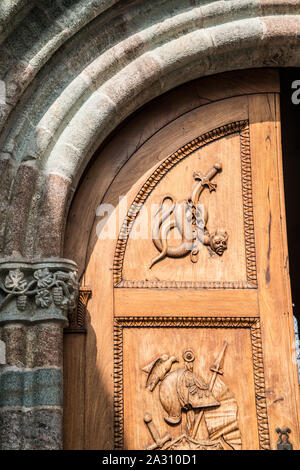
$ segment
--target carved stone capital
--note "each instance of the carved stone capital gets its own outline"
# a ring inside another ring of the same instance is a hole
[[[69,260],[53,258],[48,259],[29,260],[19,259],[8,260],[6,259],[0,259],[0,323],[14,322],[18,321],[25,322],[36,322],[48,320],[59,320],[66,324],[68,315],[76,308],[78,293],[77,267],[75,263]]]

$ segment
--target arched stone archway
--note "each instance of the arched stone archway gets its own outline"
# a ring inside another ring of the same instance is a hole
[[[235,0],[222,1],[166,0],[161,1],[71,0],[29,2],[25,0],[3,1],[0,10],[0,79],[5,83],[6,95],[0,104],[0,163],[2,178],[0,193],[0,230],[1,270],[4,282],[9,272],[18,269],[25,275],[19,278],[19,284],[26,280],[27,284],[41,276],[49,274],[54,289],[53,276],[62,271],[71,278],[75,269],[73,263],[61,259],[65,223],[70,202],[85,168],[94,152],[114,129],[128,116],[150,100],[183,83],[199,77],[246,68],[299,66],[300,4],[293,0],[272,1],[262,0],[245,1]],[[3,327],[2,338],[6,342],[8,362],[1,373],[12,374],[12,368],[17,367],[13,379],[21,398],[15,403],[2,401],[4,423],[2,444],[3,448],[61,448],[61,334],[65,309],[60,305],[46,309],[30,298],[32,315],[29,325],[23,309],[19,309],[8,299],[1,305],[0,318]],[[43,380],[49,384],[46,402],[38,391],[34,400],[26,389],[26,381]],[[38,438],[39,431],[45,422],[53,439]],[[27,425],[33,431],[27,439],[24,430]],[[24,379],[22,385],[18,385],[21,374]],[[29,355],[30,344],[35,345]],[[7,298],[2,288],[2,298]],[[69,300],[72,305],[72,291]],[[51,348],[52,356],[47,353]]]

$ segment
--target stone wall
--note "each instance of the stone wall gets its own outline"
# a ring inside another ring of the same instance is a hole
[[[300,0],[146,0],[2,0],[0,6],[0,90],[6,89],[6,96],[0,96],[0,257],[0,315],[1,339],[6,344],[6,365],[1,365],[0,413],[2,418],[0,444],[4,448],[61,448],[61,411],[62,329],[65,323],[66,309],[64,304],[55,305],[53,289],[60,286],[45,282],[43,289],[52,291],[43,297],[34,274],[38,269],[46,269],[53,276],[56,271],[68,273],[75,269],[72,263],[61,259],[65,222],[70,202],[79,180],[94,151],[125,118],[145,103],[180,84],[202,76],[244,68],[290,66],[300,66]],[[35,282],[35,293],[27,293],[29,278]],[[32,266],[33,261],[43,264],[43,268]],[[13,296],[6,284],[14,285]]]

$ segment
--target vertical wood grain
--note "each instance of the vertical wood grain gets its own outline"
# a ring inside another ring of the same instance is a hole
[[[270,431],[272,448],[275,449],[278,438],[275,428],[288,426],[292,429],[291,440],[295,448],[299,448],[299,410],[297,378],[294,350],[292,344],[294,340],[292,311],[290,297],[287,287],[289,282],[287,270],[285,268],[287,258],[282,195],[283,186],[281,164],[279,143],[278,108],[278,98],[273,94],[249,96],[250,137],[253,166],[253,184],[257,265],[259,289],[258,293],[262,330],[265,370],[265,377]]]

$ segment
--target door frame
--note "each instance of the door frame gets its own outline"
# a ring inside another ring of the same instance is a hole
[[[96,183],[96,174],[104,174],[110,164],[110,176],[106,178],[100,189],[100,194],[105,194],[111,181],[116,178],[120,170],[134,153],[149,139],[170,123],[191,110],[225,99],[229,99],[241,95],[254,95],[258,96],[263,93],[271,93],[279,97],[279,89],[278,72],[272,68],[247,72],[232,72],[218,76],[198,80],[180,87],[155,100],[133,116],[114,135],[95,155],[93,162],[95,166],[87,176],[88,182],[80,186],[72,204],[69,215],[66,232],[65,256],[72,257],[76,251],[80,277],[85,285],[85,266],[91,254],[87,252],[87,247],[79,242],[82,235],[80,227],[85,226],[86,233],[91,233],[92,228],[95,224],[95,211],[101,197],[97,188],[97,198],[93,192]],[[79,352],[84,350],[86,343],[86,337],[66,335],[65,340],[65,358],[66,376],[65,383],[75,383],[76,396],[83,399],[85,386],[83,376],[86,363],[86,358]],[[74,400],[70,399],[68,388],[65,388],[65,396],[68,400],[65,410],[65,418],[69,424],[69,429],[76,429],[77,438],[69,431],[65,433],[65,448],[82,448],[86,431],[83,421],[85,412],[83,403],[76,402],[76,413],[74,413]],[[132,155],[121,153],[116,142],[117,137],[126,143],[131,138]],[[155,122],[159,115],[159,110],[162,103],[171,110],[159,123]],[[280,224],[280,237],[285,240],[283,250],[287,254],[285,227],[285,219]],[[280,130],[278,126],[279,117],[275,131],[278,147],[280,149]],[[115,418],[117,437],[115,442],[120,442],[118,423],[120,419],[117,414]],[[111,166],[111,156],[113,151],[120,152]],[[284,207],[284,198],[282,190],[279,195],[281,208]],[[69,347],[77,351],[76,357],[68,355]],[[289,282],[286,282],[286,297],[290,299]],[[126,290],[122,298],[119,302],[120,306],[124,305]],[[223,86],[222,90],[217,86],[219,79]],[[73,373],[68,376],[68,370],[71,366]],[[281,161],[278,166],[282,178]],[[84,206],[88,206],[89,210],[84,212]],[[205,89],[205,95],[199,91]],[[74,375],[74,370],[81,372]],[[78,429],[82,431],[78,437]],[[102,160],[98,157],[102,153]],[[106,157],[110,153],[110,160]],[[91,237],[87,238],[91,244]],[[122,317],[121,310],[118,316]],[[141,131],[146,128],[146,132]],[[259,187],[254,190],[259,191]],[[275,422],[270,425],[275,426]]]

